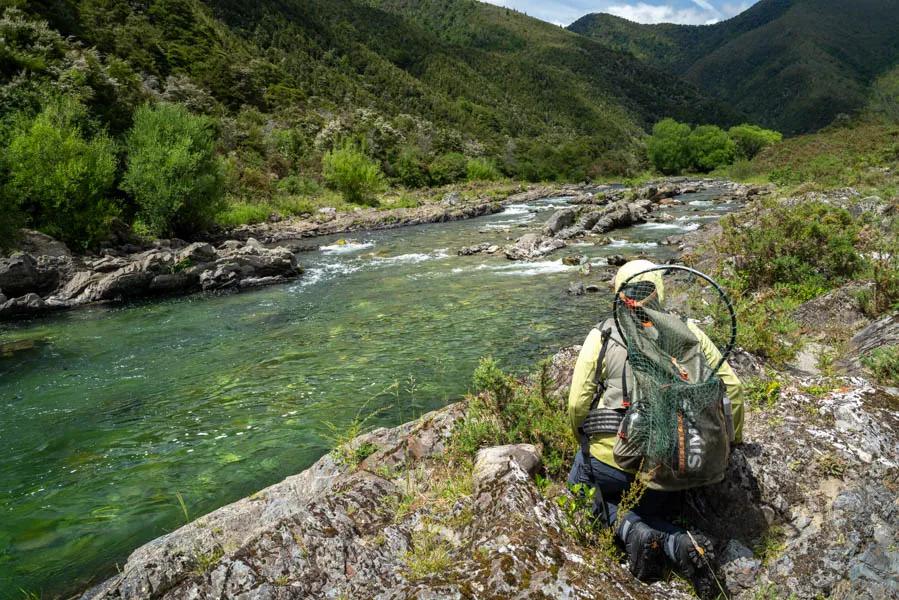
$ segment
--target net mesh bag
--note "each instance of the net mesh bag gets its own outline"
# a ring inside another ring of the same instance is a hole
[[[671,267],[647,271],[634,276],[621,287],[614,303],[614,318],[622,339],[626,344],[632,388],[629,392],[632,405],[627,434],[628,441],[639,449],[650,469],[653,465],[676,463],[684,444],[678,445],[678,439],[684,439],[684,427],[696,427],[712,403],[720,402],[725,387],[716,371],[733,345],[735,326],[732,309],[726,296],[714,282],[700,273],[681,267]],[[712,365],[703,352],[696,329],[702,331],[726,354]]]

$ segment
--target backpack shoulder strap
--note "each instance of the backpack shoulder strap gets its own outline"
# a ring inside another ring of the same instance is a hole
[[[604,379],[602,376],[602,370],[610,339],[611,339],[611,328],[601,329],[601,337],[602,343],[595,367],[595,372],[593,381],[596,387],[591,405],[591,410],[595,409],[599,402],[607,387]]]

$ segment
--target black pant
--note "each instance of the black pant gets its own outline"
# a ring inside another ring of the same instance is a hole
[[[634,480],[634,475],[620,470],[604,463],[591,456],[589,466],[582,451],[577,451],[568,479],[569,485],[586,484],[599,489],[606,504],[610,526],[615,523],[617,516],[617,508],[623,495]],[[631,513],[650,526],[665,533],[671,534],[680,533],[684,530],[672,524],[669,520],[680,512],[682,501],[682,494],[678,492],[663,492],[647,488],[636,507],[632,508]]]

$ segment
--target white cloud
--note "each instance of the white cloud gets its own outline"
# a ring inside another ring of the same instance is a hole
[[[708,12],[717,14],[719,12],[711,3],[706,0],[693,0],[691,1],[702,9]]]
[[[611,5],[604,11],[637,23],[668,23],[691,24],[708,24],[716,22],[717,18],[705,11],[692,8],[679,9],[669,5],[654,5],[640,2],[636,4],[619,4]]]

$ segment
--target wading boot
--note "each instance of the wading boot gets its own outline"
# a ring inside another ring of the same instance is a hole
[[[626,533],[624,540],[629,570],[636,579],[645,582],[652,582],[661,579],[664,567],[664,554],[665,534],[653,528],[642,522],[638,521],[631,524]]]
[[[666,553],[672,560],[674,568],[691,582],[698,597],[702,600],[715,600],[723,593],[719,585],[720,578],[717,577],[715,555],[710,540],[701,534],[690,534],[685,532],[669,536]]]

